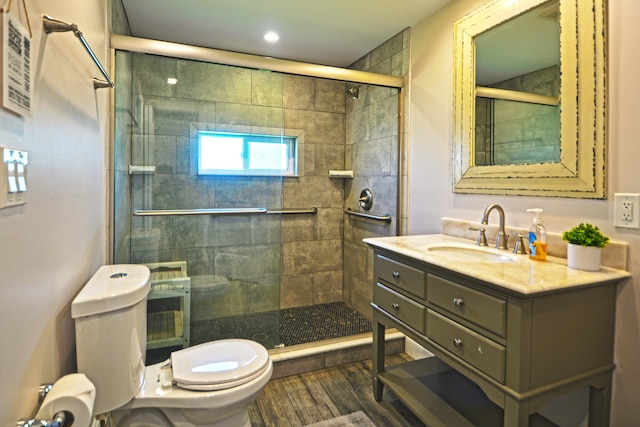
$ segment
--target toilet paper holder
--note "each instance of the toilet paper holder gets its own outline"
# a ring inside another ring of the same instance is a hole
[[[28,419],[21,419],[16,423],[16,427],[62,427],[69,425],[73,422],[73,417],[65,411],[58,411],[51,420],[39,419],[34,418]],[[45,398],[52,388],[53,387],[53,383],[46,383],[41,385],[38,389],[39,396],[38,403],[42,404]]]

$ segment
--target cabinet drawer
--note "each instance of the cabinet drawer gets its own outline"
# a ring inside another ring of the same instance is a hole
[[[441,278],[429,274],[427,298],[429,302],[449,312],[474,323],[502,337],[505,337],[506,314],[506,300],[476,291],[472,289]]]
[[[377,282],[374,288],[373,297],[374,303],[391,315],[424,335],[425,307]]]
[[[505,362],[506,352],[504,347],[445,317],[431,310],[427,310],[427,337],[446,349],[453,354],[467,362],[501,383],[505,381]]]
[[[424,300],[426,296],[426,273],[420,270],[377,254],[375,261],[375,270],[379,279],[393,285],[414,295]]]

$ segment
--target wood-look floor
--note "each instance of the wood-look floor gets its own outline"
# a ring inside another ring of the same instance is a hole
[[[373,396],[371,369],[371,360],[366,360],[327,369],[271,380],[249,409],[252,426],[257,427],[261,426],[296,427],[302,426],[363,410],[376,426],[403,427],[423,426],[423,423],[389,392],[385,390],[382,402],[376,402]],[[403,353],[386,357],[386,365],[393,365],[412,359]]]

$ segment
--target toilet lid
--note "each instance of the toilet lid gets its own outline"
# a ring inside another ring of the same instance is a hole
[[[192,390],[219,390],[234,387],[250,381],[262,374],[268,368],[269,356],[265,347],[254,341],[238,339],[227,339],[202,344],[171,353],[171,362],[173,374],[173,382],[179,387]]]

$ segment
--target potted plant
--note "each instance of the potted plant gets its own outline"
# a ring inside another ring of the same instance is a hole
[[[609,240],[609,238],[601,233],[598,227],[588,223],[582,223],[577,226],[563,233],[562,238],[568,242],[567,251],[567,260],[569,268],[590,271],[596,271],[600,269],[601,253],[601,249],[605,247]]]

